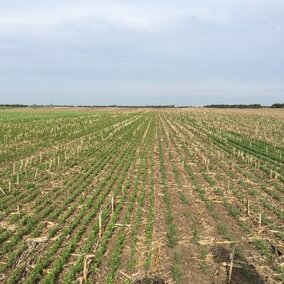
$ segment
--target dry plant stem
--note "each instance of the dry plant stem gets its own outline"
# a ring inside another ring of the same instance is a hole
[[[228,282],[229,284],[231,283],[232,275],[234,264],[234,257],[235,253],[235,249],[234,247],[230,255],[230,262],[229,275]]]
[[[6,193],[0,186],[0,190],[5,196],[6,194]]]

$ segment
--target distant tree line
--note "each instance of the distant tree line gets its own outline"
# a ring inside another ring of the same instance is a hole
[[[81,105],[77,106],[71,105],[40,105],[32,104],[34,105],[16,104],[0,104],[0,108],[22,108],[31,107],[35,108],[48,107],[68,107],[89,108],[110,108],[108,107],[117,108],[186,108],[195,107],[193,106],[186,106],[164,105],[139,105],[135,106],[121,105]],[[205,108],[233,108],[242,109],[251,108],[255,109],[266,108],[284,108],[284,103],[275,103],[270,106],[263,106],[260,104],[214,104],[202,106]]]
[[[117,108],[175,108],[175,105],[143,105],[132,106],[126,105],[101,105],[103,106],[96,105],[92,106],[88,105],[81,105],[83,106],[78,106],[78,107],[99,108],[110,108],[108,107]]]
[[[276,103],[272,105],[271,108],[284,108],[284,103]]]
[[[231,104],[233,105],[226,104],[212,104],[210,105],[206,105],[203,107],[210,108],[261,108],[263,107],[259,104],[250,104],[246,105],[242,104]]]
[[[34,108],[49,107],[69,107],[88,108],[132,108],[175,108],[175,105],[139,105],[135,106],[123,105],[77,105],[79,106],[71,105],[56,105],[52,104],[46,105],[41,105],[35,104],[31,105],[17,104],[0,104],[0,107],[4,108],[7,107],[13,108],[20,107],[30,107]]]
[[[248,105],[242,104],[231,104],[233,105],[225,104],[216,104],[206,105],[203,107],[208,108],[235,108],[242,109],[251,108],[255,109],[264,108],[284,108],[284,104],[280,103],[276,103],[269,106],[263,106],[260,104],[246,104]]]
[[[21,107],[30,107],[28,105],[20,104],[0,104],[0,107],[3,108],[7,108],[14,107],[12,108]]]

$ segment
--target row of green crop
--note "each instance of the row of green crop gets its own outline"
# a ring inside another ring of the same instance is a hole
[[[218,233],[228,240],[234,240],[233,233],[228,226],[224,225],[224,220],[223,222],[222,217],[219,212],[215,207],[213,202],[207,196],[205,188],[200,184],[200,180],[190,165],[190,161],[188,155],[186,146],[180,144],[181,137],[176,137],[172,130],[172,135],[170,135],[172,143],[179,157],[181,163],[183,163],[185,172],[187,173],[194,189],[195,189],[199,196],[206,206],[208,214],[211,215],[214,220],[217,224]],[[243,260],[246,276],[248,283],[256,283],[259,279],[255,277],[254,273],[252,272],[243,255],[242,249],[241,245],[236,247],[236,252],[239,258]]]
[[[157,136],[157,116],[155,115],[153,122],[153,139],[152,144],[153,148],[151,150],[152,157],[150,161],[150,167],[149,169],[150,175],[149,179],[150,185],[149,200],[147,216],[146,235],[146,241],[145,245],[147,248],[147,255],[144,264],[145,269],[148,270],[152,264],[153,248],[152,244],[154,227],[155,215],[155,187],[156,189],[155,182],[155,178],[154,163],[155,165],[154,156],[154,147],[155,143],[154,142]],[[151,144],[151,139],[150,142]]]
[[[133,270],[136,263],[136,255],[137,237],[138,229],[141,225],[142,213],[145,202],[145,195],[146,181],[148,166],[148,160],[151,156],[152,153],[151,148],[153,148],[153,144],[151,143],[153,135],[152,123],[147,129],[146,137],[143,144],[143,148],[139,156],[140,156],[139,173],[135,182],[132,189],[129,202],[127,208],[125,209],[125,213],[124,217],[122,221],[122,227],[116,238],[115,246],[108,265],[109,269],[105,281],[108,283],[116,283],[116,273],[119,267],[122,255],[123,248],[125,247],[127,227],[131,220],[133,228],[130,234],[130,251],[129,262]],[[136,208],[136,213],[132,211]]]
[[[236,208],[235,204],[230,203],[225,196],[224,192],[220,191],[219,197],[221,197],[223,202],[224,207],[228,210],[228,213],[234,217],[242,229],[246,232],[251,232],[250,224],[246,222],[241,220],[240,211]],[[212,215],[216,220],[218,216],[218,212],[214,211],[214,203],[208,198],[206,193],[203,189],[199,187],[194,174],[187,164],[186,166],[187,172],[189,173],[192,180],[196,182],[196,188],[200,194],[201,199],[205,202],[212,213]],[[257,240],[256,242],[256,247],[265,258],[265,259],[271,263],[272,257],[270,251],[269,253],[268,244],[264,245],[257,245],[260,242]],[[216,181],[214,177],[208,175],[206,171],[202,171],[201,173],[210,186],[216,186]],[[192,154],[190,153],[190,149],[189,145],[184,144],[182,147],[187,157],[192,157]],[[228,233],[228,228],[226,228],[224,232]],[[202,149],[204,151],[206,150]],[[218,192],[215,193],[218,194]]]
[[[255,218],[259,219],[259,213],[262,213],[262,221],[263,225],[267,225],[271,230],[278,230],[279,222],[282,223],[283,221],[283,212],[276,207],[278,206],[272,206],[273,203],[266,198],[259,195],[249,182],[244,182],[241,178],[240,183],[244,187],[234,187],[234,183],[230,183],[230,179],[234,179],[237,172],[238,172],[243,176],[247,177],[247,170],[243,174],[243,170],[236,165],[235,168],[235,172],[230,171],[226,164],[220,165],[215,161],[214,153],[210,154],[207,147],[203,144],[199,144],[200,152],[208,156],[216,168],[218,164],[218,169],[214,169],[220,173],[220,169],[225,175],[221,174],[216,176],[216,179],[219,180],[219,184],[225,184],[226,186],[227,195],[232,192],[231,198],[237,197],[234,203],[236,204],[231,204],[225,200],[224,204],[229,210],[231,214],[238,216],[242,213],[246,216],[247,206],[247,200],[253,201],[256,199],[258,203],[252,202],[251,211],[258,213]],[[205,172],[207,171],[203,171],[203,176],[206,180],[212,187],[216,187],[216,183],[212,177]],[[265,212],[264,208],[268,208],[269,212],[266,211],[271,218],[271,213],[275,214],[274,221],[267,218]],[[215,188],[216,194],[222,195],[222,190]],[[242,227],[247,230],[249,226],[241,222]],[[188,150],[188,154],[191,158],[194,155]],[[262,206],[260,209],[256,204],[260,203]],[[253,181],[257,183],[261,183],[261,180]],[[225,180],[224,179],[225,177],[229,177]],[[258,223],[257,219],[255,222]]]
[[[57,221],[58,225],[51,231],[53,235],[56,231],[54,230],[59,230],[62,223],[64,224],[69,217],[69,216],[73,216],[75,211],[78,210],[78,205],[83,204],[84,200],[81,198],[76,202],[77,196],[80,196],[83,191],[84,191],[86,186],[93,180],[93,178],[98,172],[91,168],[88,170],[87,175],[83,172],[81,177],[78,182],[73,185],[73,188],[76,189],[63,203],[59,208],[53,211],[51,207],[47,209],[42,212],[44,213],[39,216],[38,221],[40,222],[48,216],[48,220]],[[35,227],[34,231],[42,230],[41,223]],[[17,241],[19,238],[19,236],[14,242],[17,250],[18,246]],[[60,215],[61,213],[68,205],[68,210],[63,213],[65,214]],[[25,231],[30,234],[29,227]],[[8,259],[11,259],[12,254],[10,254]],[[33,236],[36,234],[32,231]],[[13,258],[17,258],[16,254]],[[24,244],[23,249],[26,248]],[[61,218],[58,220],[58,216]],[[12,261],[8,261],[9,264]],[[21,238],[23,236],[20,236],[20,240]]]
[[[35,212],[37,214],[43,213],[41,215],[47,217],[48,215],[46,210],[49,210],[49,212],[56,212],[50,203],[50,200],[54,199],[59,198],[59,194],[67,194],[62,190],[58,190],[61,188],[56,188],[55,187],[53,191],[49,191],[48,195],[41,195],[41,184],[39,183],[37,188],[31,188],[32,193],[36,192],[40,199],[36,200],[35,198]],[[75,175],[73,179],[65,184],[65,188],[68,188],[71,194],[68,199],[72,200],[74,193],[72,192],[72,188],[76,188],[76,186],[85,182],[85,176],[78,172],[77,177]],[[24,214],[14,215],[11,221],[13,222],[20,221],[19,223],[22,225],[26,222],[24,218],[26,217]],[[92,149],[89,149],[88,156],[84,156],[80,157],[82,165],[83,167],[86,163],[86,157],[94,155],[98,155],[101,153],[97,151],[93,153]],[[108,160],[104,163],[101,162],[104,160],[100,160],[95,163],[99,169],[98,173],[102,168],[102,166],[106,164]],[[90,169],[88,175],[92,174],[92,176],[96,176],[94,175],[97,173],[92,173],[93,170],[94,169]],[[24,191],[25,195],[29,197],[31,191]],[[28,202],[24,199],[22,195],[21,197],[20,202]],[[107,154],[108,149],[107,146],[104,153],[102,156]],[[58,205],[54,204],[53,203],[53,207],[57,206],[57,210],[59,210]],[[114,143],[115,147],[117,147],[116,141]],[[34,199],[35,197],[34,194],[31,194]],[[14,200],[11,200],[11,204],[13,204]],[[89,180],[92,180],[91,176]],[[5,201],[7,202],[9,207],[9,202]],[[55,196],[52,195],[55,194]],[[60,179],[60,174],[59,177]],[[39,219],[40,221],[40,216]],[[7,231],[6,234],[7,236]]]
[[[283,220],[283,212],[276,207],[271,208],[269,205],[269,201],[266,196],[262,197],[262,195],[257,194],[257,191],[253,189],[250,183],[243,181],[250,177],[254,184],[261,185],[262,181],[260,178],[254,177],[248,171],[243,169],[237,164],[233,167],[235,167],[234,173],[228,168],[227,164],[221,163],[216,163],[216,156],[214,152],[208,151],[209,147],[204,144],[200,143],[195,146],[199,148],[200,153],[206,154],[207,158],[212,161],[215,168],[218,166],[218,169],[214,169],[219,171],[220,169],[226,173],[226,175],[230,177],[227,181],[226,185],[232,177],[233,178],[237,173],[244,177],[240,182],[243,186],[243,188],[238,188],[234,190],[234,194],[239,197],[242,189],[242,195],[241,197],[243,205],[241,208],[245,208],[245,205],[247,201],[248,194],[260,201],[263,207],[269,207],[270,211],[274,213],[281,220]],[[261,188],[263,190],[270,196],[277,201],[281,202],[281,198],[279,194],[272,190],[267,189],[265,185],[262,185]],[[210,183],[211,177],[206,174],[205,179]],[[179,132],[186,135],[186,130],[182,130],[180,127]],[[193,153],[190,153],[191,157],[193,157]],[[233,190],[232,186],[228,187]],[[218,176],[222,177],[221,175]],[[229,157],[226,158],[229,159]]]
[[[170,197],[170,193],[168,183],[167,171],[165,163],[165,156],[161,141],[162,139],[161,127],[158,124],[158,136],[159,158],[161,179],[161,183],[163,191],[163,198],[166,208],[165,216],[168,227],[167,238],[167,242],[169,247],[174,247],[178,241],[176,223],[175,225],[174,218],[174,214],[172,208],[172,202]]]
[[[23,233],[18,232],[13,238],[15,240],[11,243],[17,243],[22,237],[24,233],[30,232],[31,226],[47,218],[50,220],[54,220],[56,221],[61,212],[65,212],[62,216],[62,220],[63,224],[67,218],[78,208],[74,202],[81,194],[85,189],[85,188],[93,179],[103,167],[109,160],[115,152],[111,151],[108,156],[107,160],[105,154],[103,154],[102,159],[96,160],[93,165],[96,165],[95,170],[92,167],[84,169],[84,171],[80,173],[80,178],[74,183],[72,179],[68,186],[70,194],[67,199],[63,202],[61,206],[54,210],[51,206],[51,204],[45,205],[47,208],[41,212],[41,214],[24,228],[22,229]],[[73,206],[69,207],[67,211],[62,211],[70,205],[70,204],[74,204]],[[118,144],[114,143],[113,149],[117,149],[117,145]],[[9,242],[7,246],[12,247]],[[62,190],[63,194],[67,194]],[[46,200],[50,200],[48,197]],[[83,201],[81,199],[81,204]],[[56,206],[56,204],[53,205]],[[56,227],[59,228],[59,226]]]
[[[188,116],[190,113],[190,118],[203,127],[210,128],[212,127],[218,131],[232,132],[238,134],[242,137],[251,141],[252,143],[257,142],[267,144],[272,146],[277,152],[278,149],[283,151],[283,135],[280,135],[283,133],[284,129],[283,119],[281,119],[280,113],[276,114],[272,112],[264,112],[256,114],[252,112],[242,113],[233,112],[229,111],[215,111],[211,110],[200,113],[202,112],[196,111],[184,112],[185,116]]]
[[[222,145],[226,147],[236,156],[243,158],[251,159],[253,157],[259,161],[259,168],[263,171],[270,177],[275,174],[280,181],[284,182],[284,178],[283,176],[284,172],[283,155],[279,157],[279,149],[274,149],[273,145],[269,145],[265,142],[265,150],[262,149],[264,142],[260,143],[253,143],[247,139],[234,139],[232,134],[223,132],[218,130],[211,127],[206,128],[187,117],[185,119],[183,116],[183,121],[188,124],[197,129],[204,134],[218,145]]]
[[[33,167],[38,168],[45,169],[51,161],[55,160],[52,164],[58,163],[58,157],[61,162],[69,159],[73,152],[77,153],[80,148],[84,148],[86,143],[86,146],[94,145],[94,141],[98,142],[102,141],[106,137],[112,135],[122,127],[124,127],[129,123],[135,120],[140,118],[142,116],[135,116],[127,119],[124,117],[120,118],[117,123],[112,121],[113,120],[106,121],[103,123],[94,124],[88,131],[87,133],[78,137],[64,141],[59,143],[55,143],[49,144],[46,148],[35,151],[29,156],[25,157],[18,161],[11,163],[10,161],[4,165],[6,166],[0,168],[0,175],[2,180],[6,178],[7,179],[22,171]],[[7,187],[3,183],[3,188]]]
[[[96,128],[98,129],[107,124],[112,125],[120,121],[122,122],[133,116],[138,116],[141,114],[123,115],[114,119],[111,114],[99,115],[99,119],[95,116],[78,116],[78,120],[75,120],[71,115],[70,119],[61,119],[55,120],[46,118],[46,125],[38,124],[31,119],[31,120],[27,122],[26,126],[20,122],[16,124],[15,123],[11,125],[10,130],[12,132],[21,133],[19,134],[26,133],[26,137],[19,137],[19,142],[15,144],[11,141],[6,141],[4,145],[1,146],[0,162],[5,163],[22,158],[35,152],[55,144],[61,143],[65,143],[92,133]],[[55,133],[50,133],[50,129],[59,128]],[[42,134],[37,135],[37,131]],[[3,132],[7,134],[7,130]]]
[[[105,199],[113,185],[118,182],[123,181],[124,177],[119,175],[121,174],[121,170],[126,169],[130,166],[129,162],[125,162],[124,168],[118,161],[114,166],[116,169],[115,173],[113,169],[97,187],[95,192],[88,199],[84,201],[84,205],[75,219],[73,215],[71,224],[65,227],[57,240],[49,247],[44,256],[39,259],[36,259],[36,264],[30,275],[27,279],[27,283],[34,283],[43,271],[43,269],[50,265],[50,263],[56,254],[58,254],[58,250],[62,248],[63,243],[69,234],[73,237],[68,241],[67,245],[60,254],[61,256],[52,267],[53,267],[53,272],[48,275],[46,279],[46,283],[49,283],[53,281],[62,268],[64,261],[76,246],[76,244],[85,230],[87,226],[96,215],[98,211],[104,203]],[[130,153],[126,154],[127,161],[133,157]],[[50,233],[50,238],[54,237],[55,233],[55,228]],[[130,145],[128,151],[130,151],[134,146]],[[97,193],[101,193],[98,197]],[[125,159],[125,155],[123,160]]]
[[[142,175],[140,180],[139,189],[138,187],[139,192],[136,203],[136,215],[133,214],[133,222],[132,229],[130,235],[130,255],[128,261],[128,266],[133,272],[137,264],[137,249],[138,233],[141,228],[141,224],[144,211],[145,213],[145,208],[147,200],[147,193],[149,178],[148,170],[150,166],[150,160],[152,153],[151,148],[153,148],[153,129],[151,121],[150,122],[151,126],[148,128],[147,135],[145,138],[147,141],[145,146],[144,146],[143,150],[140,154],[139,160],[141,164],[140,166]]]
[[[116,228],[116,223],[118,220],[118,218],[123,218],[124,220],[129,217],[127,213],[130,207],[134,208],[133,207],[133,202],[135,201],[135,197],[137,190],[139,179],[142,173],[142,168],[139,168],[137,173],[134,179],[130,175],[124,188],[122,196],[116,208],[117,212],[124,211],[123,217],[120,217],[119,214],[113,214],[111,221],[106,225],[105,232],[100,242],[98,247],[95,252],[95,257],[91,267],[90,276],[91,279],[96,278],[97,271],[101,263],[105,252],[106,252],[108,244],[112,238],[114,232]],[[120,245],[112,246],[112,249],[116,249],[121,248],[122,244],[121,242]],[[119,232],[116,238],[121,240],[121,235]],[[143,130],[145,134],[146,129],[143,124]],[[127,203],[126,200],[126,196],[129,196]],[[116,258],[120,256],[120,254],[116,254]],[[123,221],[122,226],[126,225]],[[136,155],[141,151],[139,149]],[[114,263],[118,263],[117,259]],[[113,265],[113,260],[111,261],[112,265]],[[129,204],[126,207],[125,204]],[[136,158],[137,160],[137,155]]]
[[[35,177],[29,175],[27,181],[23,180],[20,185],[16,186],[17,187],[10,192],[7,192],[6,196],[1,197],[3,202],[1,210],[2,208],[3,212],[7,207],[11,208],[10,203],[15,204],[19,200],[24,201],[22,196],[26,196],[29,198],[30,195],[23,189],[29,189],[34,188],[36,184],[40,184],[42,187],[44,182],[48,182],[51,177],[51,173],[44,168],[44,164],[42,164],[38,161],[35,161],[36,165],[35,171],[39,172],[37,176]],[[65,163],[61,164],[54,169],[55,175],[52,172],[52,178],[53,180],[57,178],[61,175],[65,168],[77,166],[77,155],[73,156],[75,157],[71,156]],[[80,155],[81,156],[85,154],[84,152],[88,151],[90,154],[92,151],[92,149],[96,150],[97,146],[95,142],[100,141],[96,139],[96,141],[91,140]],[[121,129],[117,134],[117,136],[124,132]],[[108,136],[112,133],[109,129]],[[56,156],[59,157],[63,160],[63,156]],[[65,151],[61,154],[64,155]],[[104,141],[105,144],[108,141]],[[12,175],[12,172],[8,174]]]
[[[234,157],[238,157],[238,163],[243,164],[247,164],[245,160],[243,160],[244,156],[243,155],[239,156],[237,152],[231,147],[226,144],[225,142],[213,140],[204,132],[201,132],[198,127],[198,126],[195,127],[181,120],[180,120],[178,116],[177,119],[182,125],[186,127],[187,131],[190,131],[198,137],[204,141],[206,140],[206,142],[212,145],[212,143],[216,145],[223,153],[227,153],[232,156]],[[259,168],[265,171],[270,177],[271,171],[271,169],[267,168],[267,166],[259,163]],[[274,183],[276,191],[284,192],[283,186],[282,183],[277,185],[277,183]],[[248,157],[248,162],[250,159],[250,157]]]
[[[177,185],[177,189],[171,189],[177,191],[173,194],[178,194],[180,202],[180,204],[176,204],[176,208],[177,206],[181,212],[184,210],[183,214],[185,214],[185,216],[195,232],[200,231],[197,224],[193,220],[192,213],[190,209],[190,204],[188,196],[188,192],[186,192],[184,185],[184,180],[181,173],[179,166],[177,165],[178,159],[177,154],[173,149],[170,137],[171,134],[168,129],[168,122],[166,126],[165,117],[162,117],[161,122],[161,129],[163,133],[163,141],[167,147],[167,151],[169,154],[169,164],[170,168],[169,168],[168,172],[172,172],[175,184]],[[183,275],[184,271],[181,270],[180,265],[184,256],[179,250],[174,250],[174,256],[171,270],[173,278],[176,284],[182,283]],[[195,238],[194,240],[196,245]]]

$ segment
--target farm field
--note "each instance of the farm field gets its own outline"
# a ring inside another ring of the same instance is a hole
[[[284,111],[267,109],[255,110],[181,109],[47,109],[0,109],[0,283],[161,283],[284,283]]]

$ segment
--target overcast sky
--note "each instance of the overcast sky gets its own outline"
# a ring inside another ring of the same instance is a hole
[[[46,0],[0,0],[0,103],[57,104],[157,104],[200,105],[214,103],[255,103],[270,104],[276,102],[284,102],[284,0],[200,0],[144,1]]]

